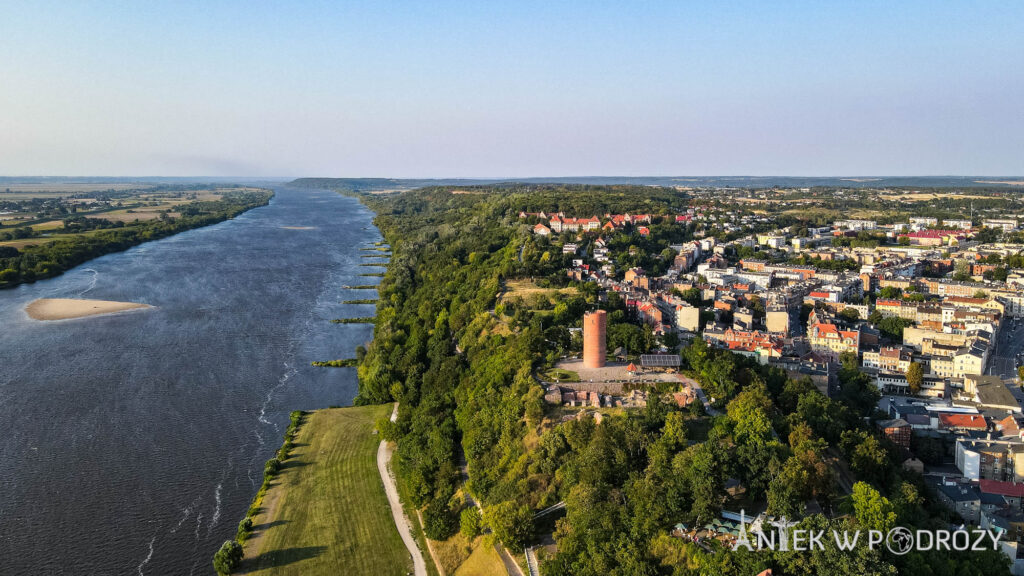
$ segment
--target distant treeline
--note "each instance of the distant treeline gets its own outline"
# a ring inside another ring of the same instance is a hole
[[[105,254],[122,251],[147,241],[159,239],[187,230],[214,224],[233,217],[249,209],[267,204],[273,194],[268,191],[226,193],[220,200],[191,202],[180,207],[178,218],[156,219],[96,231],[90,235],[54,240],[36,245],[29,245],[18,251],[8,246],[0,250],[0,288],[11,287],[21,283],[52,277],[89,260]]]

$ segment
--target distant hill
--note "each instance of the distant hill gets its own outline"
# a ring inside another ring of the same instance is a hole
[[[299,178],[290,183],[295,186],[336,189],[365,192],[396,190],[406,190],[428,186],[461,186],[484,185],[511,182],[538,184],[547,183],[605,185],[621,184],[647,186],[673,186],[739,188],[760,188],[773,187],[796,188],[827,187],[871,188],[993,188],[1024,189],[1024,178],[1000,176],[925,176],[879,177],[799,177],[781,176],[751,177],[739,176],[709,177],[549,177],[498,179],[400,179],[378,178]]]
[[[469,186],[498,183],[500,180],[445,179],[401,179],[379,178],[300,178],[290,182],[292,186],[314,188],[327,188],[363,192],[374,192],[396,190],[407,190],[430,186],[461,185]]]

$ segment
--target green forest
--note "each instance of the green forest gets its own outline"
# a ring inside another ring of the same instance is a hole
[[[77,217],[67,218],[56,232],[79,232],[88,230],[91,234],[48,241],[43,236],[37,244],[26,246],[20,250],[10,247],[0,247],[0,288],[5,288],[58,275],[71,268],[89,260],[105,254],[122,251],[145,242],[169,236],[183,231],[224,221],[252,208],[268,204],[272,194],[268,191],[253,192],[228,192],[218,200],[196,201],[182,205],[179,209],[180,216],[127,223]],[[22,228],[10,230],[11,234]]]
[[[374,339],[360,354],[358,404],[400,402],[398,420],[377,423],[384,438],[396,441],[395,468],[403,498],[423,512],[426,535],[443,540],[458,530],[465,503],[458,496],[460,462],[467,463],[469,492],[484,506],[483,522],[513,552],[533,541],[544,528],[533,521],[534,512],[564,500],[567,512],[553,526],[558,554],[542,558],[542,573],[548,576],[631,575],[752,575],[770,567],[776,575],[1008,574],[1008,561],[998,552],[912,552],[901,557],[862,546],[846,552],[833,545],[810,552],[732,551],[714,543],[700,545],[670,535],[675,524],[699,525],[714,519],[720,510],[758,509],[800,521],[798,528],[948,527],[952,517],[938,505],[920,476],[903,470],[898,451],[867,422],[878,398],[875,387],[848,357],[840,373],[840,393],[833,400],[820,393],[808,379],[792,380],[782,371],[706,345],[700,338],[680,350],[683,370],[700,381],[716,402],[717,415],[706,414],[698,401],[682,410],[652,394],[647,406],[602,418],[554,419],[534,375],[552,369],[555,360],[579,346],[567,333],[586,309],[609,309],[609,351],[617,338],[639,352],[656,344],[651,332],[633,324],[620,299],[598,300],[595,284],[571,282],[564,273],[565,258],[549,239],[534,237],[519,211],[561,211],[578,217],[622,212],[673,215],[690,205],[686,193],[670,189],[626,186],[553,186],[512,184],[488,187],[434,187],[388,196],[361,196],[377,214],[376,221],[393,255],[379,287]],[[692,228],[655,218],[650,237],[616,236],[610,249],[656,271],[669,244],[692,239]],[[507,282],[524,279],[558,290],[555,300],[512,298],[502,294]],[[833,473],[835,465],[848,471],[850,481],[844,490]],[[739,494],[727,490],[733,480],[744,488]]]

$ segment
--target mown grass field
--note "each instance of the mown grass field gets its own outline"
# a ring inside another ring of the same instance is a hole
[[[380,439],[373,431],[375,420],[389,415],[392,406],[384,405],[320,410],[310,414],[298,433],[291,456],[284,464],[281,473],[264,500],[263,509],[254,521],[253,535],[246,544],[246,556],[236,574],[316,576],[320,575],[383,576],[411,574],[412,562],[395,526],[376,465],[376,454]]]
[[[454,572],[455,576],[487,576],[496,575],[500,576],[507,573],[501,558],[490,542],[478,542],[477,546],[467,560],[458,567],[458,569]]]
[[[573,371],[557,368],[555,368],[548,371],[544,374],[545,378],[549,380],[558,380],[562,382],[580,382],[580,377],[578,373]]]
[[[509,280],[504,283],[502,298],[517,296],[530,296],[540,294],[551,297],[559,293],[573,295],[579,293],[575,287],[557,288],[544,288],[529,280]]]

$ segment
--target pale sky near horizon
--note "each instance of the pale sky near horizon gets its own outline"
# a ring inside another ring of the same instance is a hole
[[[0,175],[450,177],[741,175],[1024,175],[1024,3],[923,1],[780,2],[384,1],[355,2],[115,1],[0,1]]]

